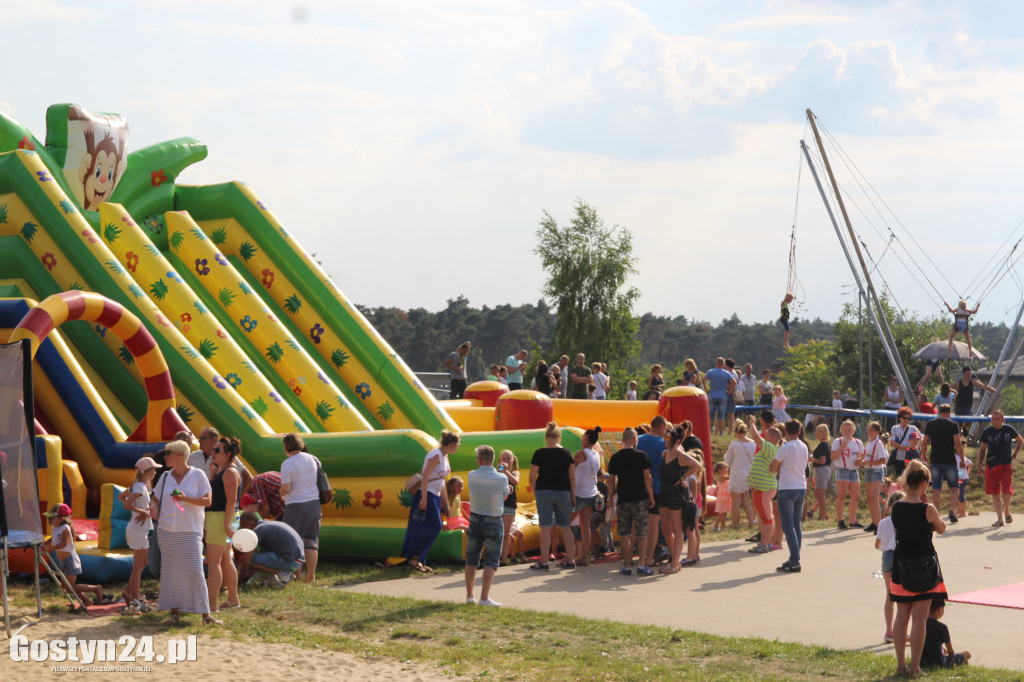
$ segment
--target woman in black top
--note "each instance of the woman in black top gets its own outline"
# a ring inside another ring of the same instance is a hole
[[[536,369],[535,380],[536,390],[544,395],[551,397],[552,393],[551,377],[548,371],[549,368],[546,362],[540,360]]]
[[[688,453],[683,445],[684,439],[684,429],[680,425],[666,435],[666,449],[662,455],[662,464],[660,468],[661,490],[661,505],[659,514],[662,532],[670,552],[670,566],[658,570],[663,574],[671,574],[679,571],[682,565],[680,561],[687,527],[684,522],[684,515],[689,519],[691,524],[695,523],[696,509],[686,478],[689,471],[700,469],[700,462]]]
[[[944,533],[946,526],[936,508],[927,502],[927,491],[931,478],[929,470],[920,460],[913,460],[907,465],[902,482],[907,497],[893,506],[890,515],[895,532],[896,539],[889,593],[891,600],[896,603],[897,610],[893,623],[893,642],[898,665],[896,673],[914,676],[921,674],[920,664],[926,631],[926,623],[933,598],[947,598],[946,588],[941,578],[935,587],[925,592],[912,592],[902,585],[901,572],[904,562],[936,555],[932,540],[933,532]],[[908,622],[912,623],[910,634],[911,659],[909,668],[905,657]]]
[[[827,520],[828,516],[827,509],[827,494],[831,476],[831,437],[828,425],[823,423],[815,427],[815,437],[819,440],[811,455],[811,460],[813,467],[813,482],[816,504],[815,508],[819,520]]]
[[[655,400],[659,398],[663,389],[665,382],[662,373],[663,368],[660,364],[656,364],[651,367],[647,390],[644,395],[645,400],[651,399]]]
[[[693,425],[691,421],[685,420],[678,426],[683,430],[682,448],[687,452],[698,450],[703,452],[704,446],[701,440],[693,434]]]
[[[540,548],[540,560],[530,567],[537,570],[547,570],[550,555],[552,527],[556,526],[561,529],[563,541],[567,552],[573,551],[575,544],[570,528],[571,514],[575,504],[575,465],[572,454],[560,444],[561,430],[555,422],[549,422],[545,432],[545,447],[535,451],[531,460],[529,479],[536,500],[538,521],[541,529]],[[567,556],[562,566],[575,565]]]
[[[241,477],[234,465],[235,458],[241,452],[238,438],[221,438],[213,450],[212,462],[216,467],[216,473],[211,477],[212,501],[206,512],[205,523],[208,571],[207,582],[211,614],[218,611],[218,597],[222,584],[228,589],[228,599],[219,608],[238,608],[240,604],[238,594],[238,576],[232,557],[231,549],[228,543],[234,532],[231,526],[236,508],[237,492],[241,484]]]

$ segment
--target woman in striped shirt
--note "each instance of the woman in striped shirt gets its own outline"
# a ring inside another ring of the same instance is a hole
[[[831,458],[836,467],[835,474],[837,492],[836,511],[839,529],[844,530],[848,528],[864,528],[857,521],[857,510],[860,494],[860,483],[859,468],[863,462],[865,450],[863,443],[855,437],[856,426],[852,420],[845,420],[840,427],[840,437],[836,438],[832,445]],[[848,510],[849,526],[842,518],[842,505],[849,494],[849,505]]]

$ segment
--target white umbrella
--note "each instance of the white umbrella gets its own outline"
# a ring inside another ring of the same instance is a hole
[[[968,345],[964,342],[954,341],[950,352],[948,341],[934,341],[921,348],[912,355],[912,359],[931,360],[951,360],[955,361],[976,360],[986,360],[987,358],[976,349],[972,349],[969,354]]]

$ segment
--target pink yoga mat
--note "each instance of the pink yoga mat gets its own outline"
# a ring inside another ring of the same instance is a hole
[[[1011,608],[1024,609],[1024,582],[969,592],[950,596],[948,600],[954,602],[975,604]]]

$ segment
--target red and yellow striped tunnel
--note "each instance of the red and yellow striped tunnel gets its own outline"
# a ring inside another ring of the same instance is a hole
[[[138,442],[154,442],[171,440],[176,432],[188,429],[175,410],[175,396],[169,369],[153,337],[136,316],[121,305],[99,294],[77,291],[68,291],[48,297],[26,315],[12,333],[11,342],[26,338],[30,339],[34,356],[40,344],[53,329],[67,321],[83,320],[102,325],[121,340],[132,355],[143,377],[149,402],[146,415],[127,440]]]

